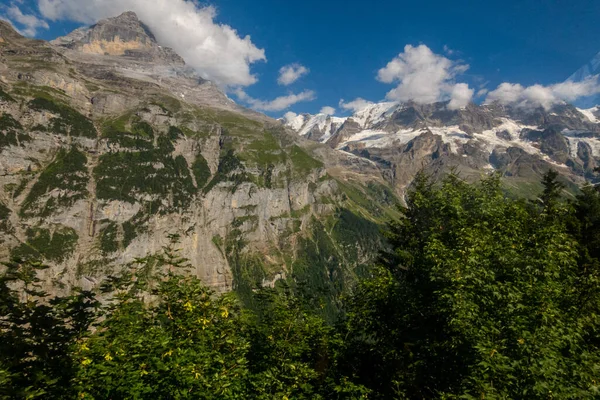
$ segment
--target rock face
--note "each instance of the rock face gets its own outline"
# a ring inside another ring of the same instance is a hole
[[[94,54],[129,57],[133,59],[157,63],[162,62],[175,65],[185,65],[184,60],[171,49],[159,46],[153,34],[138,18],[134,12],[126,12],[119,16],[103,20],[88,28],[79,29],[67,36],[56,39],[52,43],[85,53]]]
[[[165,49],[159,48],[151,33],[131,12],[55,41],[55,45],[23,38],[0,20],[0,257],[41,258],[52,267],[44,272],[48,290],[95,287],[109,274],[117,273],[137,258],[156,254],[176,236],[182,255],[190,260],[198,277],[218,291],[237,289],[243,292],[285,277],[314,282],[320,292],[334,298],[340,287],[354,278],[356,268],[370,262],[382,244],[378,226],[394,213],[395,194],[372,162],[305,140],[267,117],[237,106],[212,84],[198,78]]]
[[[409,185],[417,170],[424,169],[435,175],[453,167],[466,177],[479,177],[483,173],[499,171],[508,178],[520,182],[536,180],[550,168],[558,169],[568,179],[575,183],[580,183],[585,179],[594,179],[594,169],[600,156],[600,121],[597,117],[598,108],[582,110],[567,104],[558,105],[551,109],[525,109],[494,104],[480,106],[472,104],[460,110],[448,110],[447,103],[419,104],[409,102],[404,104],[394,103],[383,103],[370,105],[344,120],[340,127],[328,136],[318,140],[333,148],[349,152],[377,163],[391,182],[400,190]],[[305,131],[316,117],[304,116],[304,125],[299,127],[287,121],[282,122],[305,137],[312,139]]]

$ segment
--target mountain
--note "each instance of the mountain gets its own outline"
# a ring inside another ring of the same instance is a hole
[[[417,172],[423,168],[435,175],[454,167],[465,177],[478,177],[483,173],[498,171],[504,175],[507,186],[522,194],[550,168],[556,168],[572,185],[579,184],[585,179],[593,180],[600,155],[600,114],[598,108],[578,109],[568,104],[558,105],[550,109],[524,109],[496,104],[484,105],[471,104],[464,109],[450,110],[444,102],[428,104],[386,102],[369,105],[348,118],[338,118],[319,115],[302,115],[293,120],[280,120],[284,125],[296,131],[299,135],[324,143],[337,150],[350,153],[375,163],[399,192],[408,186]]]
[[[600,74],[600,52],[594,58],[584,65],[572,75],[566,81],[576,82],[580,82],[586,79]],[[592,96],[585,97],[577,100],[577,106],[584,108],[591,108],[599,104],[600,104],[600,95],[594,95]]]
[[[127,12],[117,17],[103,20],[88,28],[81,28],[64,37],[57,38],[50,43],[76,50],[83,53],[104,55],[123,56],[137,60],[149,61],[155,63],[159,62],[174,65],[185,65],[185,61],[170,48],[160,46],[151,32],[138,18],[134,12]]]
[[[238,290],[240,294],[287,277],[310,288],[328,309],[335,307],[337,297],[376,256],[383,243],[379,227],[396,212],[397,194],[372,162],[302,138],[268,117],[236,105],[215,85],[197,76],[174,51],[160,46],[148,28],[132,13],[124,13],[49,43],[20,36],[5,21],[0,23],[0,257],[40,258],[51,267],[43,275],[47,290],[68,290],[73,287],[94,288],[107,276],[121,271],[137,258],[156,254],[176,236],[182,255],[190,260],[195,274],[216,291]]]

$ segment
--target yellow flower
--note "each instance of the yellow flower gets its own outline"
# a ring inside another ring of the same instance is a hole
[[[110,353],[106,353],[104,356],[104,359],[107,361],[112,361],[113,359],[113,358]]]
[[[516,341],[521,345],[523,345],[525,342],[525,340],[521,338]]]
[[[80,350],[83,351],[87,351],[89,350],[88,346],[84,343],[80,346]]]
[[[92,363],[92,361],[90,359],[86,358],[84,358],[81,363],[84,366],[86,366]]]
[[[200,318],[199,320],[198,318],[198,323],[201,323],[202,325],[202,326],[203,331],[210,322],[208,319],[204,318]]]
[[[224,318],[228,318],[229,313],[227,309],[227,308],[222,307],[224,308],[220,309],[222,310],[221,315]]]
[[[194,307],[190,301],[189,301],[185,303],[183,307],[189,312],[193,311]]]
[[[163,357],[163,358],[167,356],[171,356],[173,352],[173,350],[169,350],[168,352],[164,353],[162,357]]]

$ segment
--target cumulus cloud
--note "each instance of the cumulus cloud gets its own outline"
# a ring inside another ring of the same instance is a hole
[[[213,6],[200,7],[198,2],[190,0],[155,0],[151,2],[147,0],[96,0],[92,1],[72,0],[38,0],[39,9],[43,17],[52,21],[67,20],[90,24],[104,18],[116,16],[125,11],[133,11],[152,31],[161,44],[172,48],[182,56],[190,66],[194,67],[203,77],[225,87],[246,86],[256,83],[257,79],[250,71],[251,64],[260,61],[266,61],[265,52],[254,44],[249,36],[242,37],[236,30],[229,26],[215,22],[216,10]]]
[[[32,37],[36,35],[38,29],[49,29],[48,23],[42,19],[38,18],[36,15],[30,14],[24,14],[21,10],[17,5],[13,3],[10,7],[5,7],[5,12],[8,19],[13,23],[17,23],[24,28],[18,30],[24,35]]]
[[[288,123],[290,123],[295,120],[298,116],[298,114],[290,111],[288,112],[287,112],[283,115],[283,119]]]
[[[344,99],[341,99],[338,106],[345,110],[352,110],[350,111],[356,112],[360,111],[370,105],[374,104],[374,103],[361,98],[357,98],[354,100],[349,102],[345,102]]]
[[[398,83],[397,87],[388,92],[387,99],[395,101],[414,101],[420,103],[431,103],[439,101],[451,100],[451,104],[455,107],[459,104],[466,105],[471,99],[474,92],[465,83],[455,84],[455,78],[468,70],[469,65],[451,60],[441,55],[435,54],[431,49],[424,45],[414,46],[406,45],[403,51],[383,68],[378,71],[377,79],[384,83]]]
[[[448,109],[454,110],[466,107],[469,103],[473,97],[474,93],[473,89],[469,88],[468,84],[462,83],[455,84],[450,95],[451,99],[448,105]]]
[[[320,111],[321,114],[332,115],[334,115],[336,111],[336,109],[332,107],[328,106],[324,106],[326,107],[322,107]]]
[[[282,67],[279,71],[279,76],[277,82],[281,85],[286,86],[290,85],[295,82],[303,76],[307,75],[310,72],[309,69],[302,65],[295,63]]]
[[[248,95],[245,91],[239,89],[235,91],[236,96],[242,101],[246,103],[252,108],[259,111],[281,111],[288,108],[293,105],[300,102],[316,100],[316,95],[314,91],[310,90],[306,90],[300,93],[277,97],[273,100],[267,101],[256,99]]]
[[[548,111],[552,106],[566,102],[572,102],[580,98],[594,95],[600,93],[600,84],[596,75],[579,82],[575,82],[569,81],[547,86],[537,84],[527,87],[525,87],[519,84],[505,83],[500,84],[497,89],[489,93],[486,99],[486,103],[497,102],[504,105],[511,105],[523,108],[531,108],[542,107]]]

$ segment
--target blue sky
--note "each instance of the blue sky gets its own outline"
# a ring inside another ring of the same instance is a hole
[[[324,106],[335,107],[339,115],[350,112],[339,108],[339,101],[344,98],[348,102],[357,98],[375,101],[382,101],[389,92],[409,78],[406,74],[382,76],[379,71],[401,53],[408,55],[404,47],[425,45],[436,58],[432,59],[447,66],[440,97],[451,96],[455,83],[465,83],[473,92],[472,101],[482,101],[486,95],[477,97],[477,92],[482,89],[493,91],[504,82],[523,85],[520,90],[538,83],[546,88],[563,81],[600,51],[600,0],[442,1],[343,1],[219,0],[188,7],[181,4],[186,0],[162,0],[181,5],[180,12],[199,10],[208,5],[214,7],[209,22],[215,26],[227,25],[236,30],[240,41],[248,34],[252,46],[231,58],[224,58],[223,63],[237,63],[241,57],[254,58],[241,67],[240,78],[223,77],[225,84],[232,98],[277,117],[287,111],[316,113]],[[96,18],[135,8],[140,1],[32,0],[3,0],[2,14],[23,31],[32,25],[37,38],[52,39]],[[287,86],[277,82],[281,67],[296,63],[311,71]],[[266,103],[278,97],[304,93],[312,90],[311,101],[301,101],[287,108],[274,110]],[[219,75],[219,65],[206,65],[205,57],[199,57],[198,66]],[[404,89],[400,97],[390,99],[406,99],[414,94]],[[39,22],[33,22],[23,16],[35,16]],[[565,92],[560,88],[552,88],[551,93]],[[399,60],[406,68],[408,56]],[[106,3],[103,7],[91,4]]]

